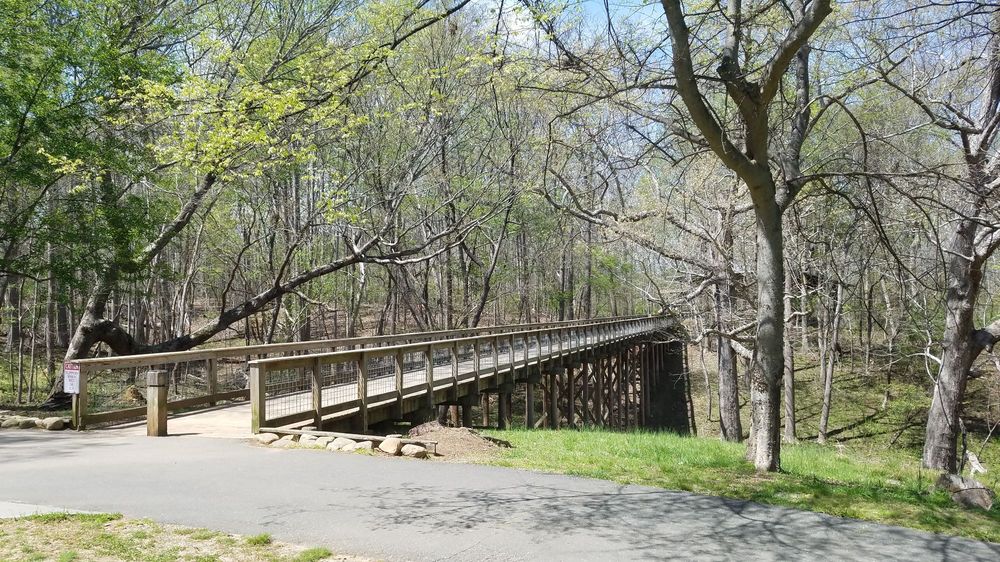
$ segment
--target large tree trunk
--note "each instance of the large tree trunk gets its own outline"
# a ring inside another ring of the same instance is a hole
[[[975,358],[983,348],[983,342],[976,341],[973,316],[983,276],[981,259],[974,254],[975,223],[968,219],[962,221],[949,244],[948,288],[946,294],[946,313],[941,362],[927,422],[922,462],[925,467],[955,473],[957,464],[957,441],[960,411],[964,397],[969,370]]]
[[[751,371],[750,390],[752,436],[748,444],[747,457],[759,471],[780,471],[780,388],[784,366],[784,278],[783,245],[780,210],[769,195],[755,206],[757,221],[758,328],[756,342],[757,366]]]

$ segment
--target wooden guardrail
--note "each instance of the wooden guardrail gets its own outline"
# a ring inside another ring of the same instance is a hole
[[[219,402],[250,398],[248,362],[253,359],[297,354],[383,347],[388,345],[452,339],[485,334],[500,334],[519,331],[576,326],[595,321],[591,320],[523,324],[374,336],[194,350],[175,352],[94,358],[75,361],[79,366],[79,393],[73,395],[73,425],[81,430],[89,425],[144,418],[146,414],[145,398],[137,385],[142,385],[147,370],[168,370],[168,386],[171,390],[167,405],[170,411],[213,405]],[[220,370],[227,370],[230,378],[220,377]]]
[[[667,327],[671,322],[665,317],[634,318],[589,321],[567,325],[553,325],[531,329],[334,352],[254,360],[250,362],[250,394],[252,414],[251,428],[255,434],[263,427],[275,427],[304,422],[321,423],[325,417],[356,409],[358,427],[365,428],[368,424],[368,411],[374,404],[394,405],[402,412],[403,399],[424,394],[432,407],[434,391],[472,381],[478,384],[481,377],[489,377],[510,369],[524,367],[571,353],[575,353]]]

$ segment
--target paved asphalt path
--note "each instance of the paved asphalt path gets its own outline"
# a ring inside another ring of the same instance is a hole
[[[624,560],[637,559],[870,560],[1000,560],[1000,545],[990,544],[739,501],[577,478],[490,467],[337,454],[319,450],[276,450],[255,446],[244,440],[191,437],[150,438],[115,435],[0,431],[0,500],[92,511],[122,512],[128,516],[244,534],[270,533],[278,539],[310,546],[326,546],[338,552],[391,560]]]

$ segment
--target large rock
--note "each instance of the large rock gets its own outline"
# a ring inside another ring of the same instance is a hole
[[[317,440],[316,436],[307,434],[300,436],[298,441],[299,445],[306,447],[311,447],[315,445]]]
[[[403,456],[417,458],[427,458],[427,453],[426,448],[422,446],[414,444],[404,444],[401,449],[401,453]]]
[[[0,425],[0,428],[16,428],[20,427],[20,424],[23,418],[15,417],[5,419]]]
[[[56,431],[64,429],[65,425],[65,421],[59,417],[49,417],[41,420],[41,428],[51,431]]]
[[[265,445],[269,445],[278,440],[279,440],[279,436],[273,433],[262,433],[255,435],[255,439],[259,442]]]
[[[37,427],[37,424],[40,420],[37,418],[22,418],[18,427],[22,429],[28,429]]]
[[[357,442],[351,439],[342,437],[336,437],[327,447],[328,449],[333,450],[343,450],[347,447],[356,445]]]
[[[977,508],[988,510],[992,508],[996,496],[993,491],[975,479],[963,477],[959,475],[944,473],[938,479],[935,486],[949,492],[953,501],[958,504],[968,508]]]
[[[291,435],[286,435],[275,441],[270,445],[273,447],[283,448],[287,448],[292,447],[296,445],[295,436]]]
[[[315,442],[315,446],[325,448],[335,439],[332,437],[327,436],[323,436],[317,438]]]
[[[361,441],[356,444],[352,450],[355,451],[360,451],[371,452],[373,449],[373,441]]]
[[[382,441],[378,448],[383,452],[394,456],[400,454],[403,444],[401,440],[397,437],[391,437]]]

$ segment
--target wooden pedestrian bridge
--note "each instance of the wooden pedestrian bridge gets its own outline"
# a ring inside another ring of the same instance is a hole
[[[530,427],[591,426],[689,429],[692,422],[684,347],[676,335],[677,323],[667,316],[596,319],[210,349],[168,353],[95,358],[80,360],[80,392],[73,396],[73,421],[75,428],[144,428],[154,414],[147,379],[166,384],[166,402],[156,411],[169,414],[169,433],[245,436],[267,427],[314,427],[318,429],[363,432],[385,430],[398,423],[418,424],[433,418],[449,406],[455,424],[511,427],[515,422]]]

